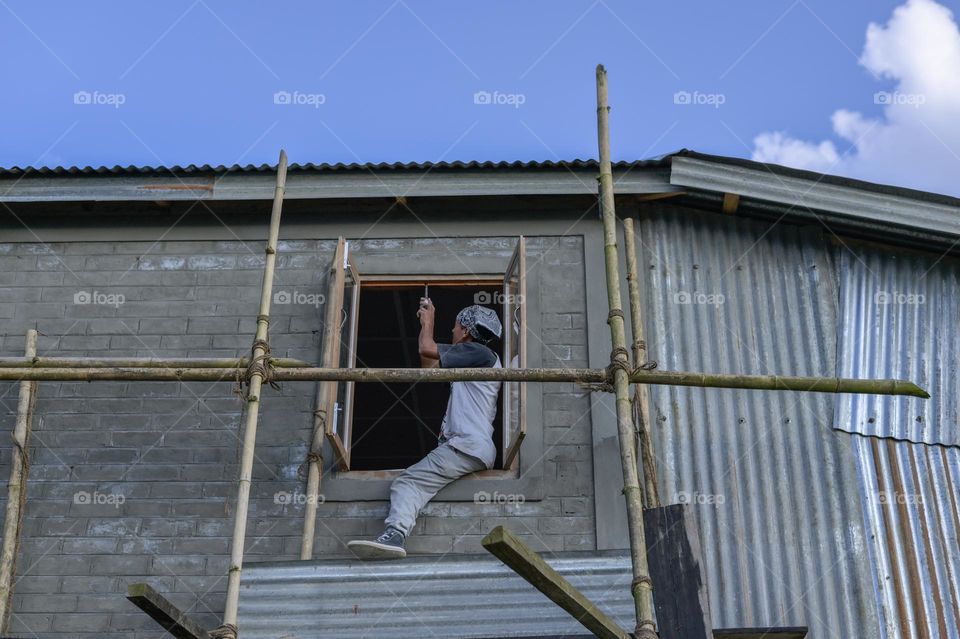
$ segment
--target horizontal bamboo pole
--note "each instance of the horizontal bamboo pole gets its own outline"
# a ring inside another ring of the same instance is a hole
[[[484,381],[605,383],[611,381],[607,369],[594,368],[560,369],[529,368],[523,369],[467,368],[432,369],[410,368],[323,368],[296,367],[273,369],[271,379],[276,382],[315,381],[404,383],[419,382]],[[718,388],[840,393],[855,393],[910,396],[930,398],[926,391],[909,381],[814,377],[714,374],[655,370],[632,372],[628,379],[630,383]],[[192,368],[93,367],[83,368],[0,368],[0,381],[229,381],[235,379],[235,370],[218,368]]]
[[[250,360],[246,357],[234,358],[176,358],[108,357],[101,358],[95,357],[12,357],[8,358],[0,358],[0,368],[99,368],[103,367],[142,368],[245,368]],[[271,358],[270,362],[275,367],[283,368],[296,367],[309,367],[309,362],[290,358]]]

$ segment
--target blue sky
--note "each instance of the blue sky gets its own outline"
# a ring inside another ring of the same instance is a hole
[[[282,146],[294,162],[559,159],[596,156],[594,66],[601,61],[610,71],[614,157],[625,159],[650,157],[683,147],[738,157],[755,157],[869,178],[876,173],[838,158],[846,151],[867,154],[830,119],[842,108],[887,127],[895,116],[874,98],[876,91],[897,91],[908,72],[863,64],[869,24],[885,29],[897,8],[952,20],[950,4],[937,5],[930,0],[831,2],[824,0],[768,0],[733,3],[596,1],[455,3],[412,0],[263,3],[192,0],[157,3],[44,3],[0,0],[0,63],[4,80],[0,166],[273,163]],[[931,118],[927,124],[940,139],[930,146],[953,147],[952,117]],[[888,181],[931,188],[920,176],[879,172]],[[476,104],[477,92],[489,92],[492,104]],[[676,93],[689,92],[692,104],[676,104]],[[292,104],[274,103],[277,92],[288,92]]]

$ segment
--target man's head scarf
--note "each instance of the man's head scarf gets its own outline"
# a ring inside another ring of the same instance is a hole
[[[468,333],[474,339],[485,343],[494,337],[499,338],[502,332],[502,325],[495,311],[489,308],[478,305],[472,305],[461,310],[458,314],[456,320]]]

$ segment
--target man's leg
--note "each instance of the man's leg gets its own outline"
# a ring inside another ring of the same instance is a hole
[[[413,529],[420,511],[443,487],[464,475],[484,469],[485,465],[480,460],[461,453],[448,444],[443,444],[432,451],[419,462],[406,469],[391,485],[391,506],[389,514],[385,521],[386,531],[374,541],[350,541],[347,546],[359,557],[369,559],[404,558],[406,554],[403,545],[405,539]]]
[[[443,487],[462,476],[486,468],[480,460],[459,452],[448,444],[443,444],[435,449],[420,461],[406,469],[391,485],[391,509],[385,521],[386,526],[396,528],[407,538],[415,525],[416,519],[420,511]]]

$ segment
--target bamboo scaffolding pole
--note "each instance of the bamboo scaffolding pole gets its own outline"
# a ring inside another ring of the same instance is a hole
[[[277,382],[311,382],[322,381],[367,383],[372,382],[390,383],[472,381],[551,382],[603,384],[612,382],[609,369],[593,368],[536,368],[514,369],[464,368],[434,369],[410,368],[336,368],[295,367],[272,370],[271,379]],[[929,398],[929,394],[911,381],[890,379],[865,379],[794,376],[718,374],[678,371],[631,371],[627,376],[629,383],[754,390],[892,395]],[[42,368],[32,369],[0,368],[0,381],[165,381],[174,382],[197,381],[235,381],[236,373],[234,369],[203,368],[170,369],[166,368]]]
[[[658,491],[656,464],[650,428],[649,393],[647,385],[637,383],[634,387],[633,402],[633,409],[644,479],[644,507],[649,508],[658,507],[660,503]],[[639,275],[636,246],[636,236],[633,218],[627,217],[624,221],[624,236],[631,324],[633,342],[632,346],[634,368],[640,367],[646,362],[647,354],[644,332],[639,286]]]
[[[301,543],[300,560],[307,560],[312,559],[316,526],[317,510],[320,492],[323,467],[323,445],[325,434],[326,415],[323,407],[326,405],[326,396],[331,382],[319,382],[317,386],[315,401],[314,419],[310,453],[308,454],[307,465],[306,500],[304,512],[304,523]]]
[[[2,550],[0,554],[0,629],[3,635],[7,634],[12,606],[13,583],[20,540],[21,525],[26,503],[27,483],[29,471],[28,448],[38,384],[36,381],[20,381],[16,421],[13,434],[14,445],[11,456],[11,466],[4,522]],[[37,344],[37,330],[31,329],[27,331],[25,354],[28,358],[35,356]]]
[[[268,240],[265,252],[265,264],[255,338],[252,349],[252,364],[249,370],[246,418],[237,495],[223,625],[210,633],[212,637],[236,638],[240,580],[243,560],[248,508],[262,385],[269,368],[259,363],[268,357],[268,328],[280,222],[287,170],[287,155],[281,150],[278,165],[275,192],[271,214]]]
[[[248,366],[250,359],[246,357],[234,358],[145,358],[129,357],[125,358],[67,357],[24,357],[22,358],[0,358],[0,368],[99,368],[103,367],[116,368],[244,368]],[[270,364],[275,367],[284,368],[309,366],[308,362],[290,358],[269,358]]]
[[[624,483],[623,492],[626,501],[633,574],[631,590],[635,602],[636,624],[634,635],[637,639],[656,639],[653,608],[652,586],[648,569],[640,487],[634,437],[632,406],[629,395],[629,358],[620,290],[615,203],[609,139],[609,109],[606,71],[602,65],[598,65],[596,71],[600,195],[604,237],[604,252],[609,311],[608,318],[612,343],[611,366],[616,365],[612,372],[616,401],[616,411],[621,460]]]

